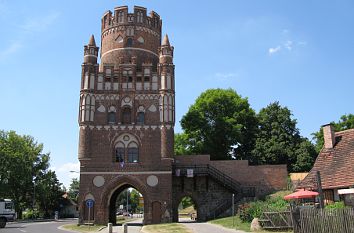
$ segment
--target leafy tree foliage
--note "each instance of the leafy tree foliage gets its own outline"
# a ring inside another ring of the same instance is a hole
[[[247,98],[243,98],[237,94],[233,89],[209,89],[201,94],[183,117],[181,121],[182,127],[186,135],[180,135],[180,138],[177,137],[177,142],[181,141],[188,144],[182,147],[177,143],[177,153],[181,153],[187,151],[193,153],[210,154],[212,160],[231,159],[233,158],[242,159],[248,158],[248,152],[253,148],[254,138],[257,128],[256,119],[254,110],[250,108]]]
[[[49,217],[54,213],[52,212],[59,209],[59,203],[61,198],[64,193],[62,189],[61,188],[61,184],[57,178],[57,177],[54,171],[48,170],[50,171],[45,172],[42,176],[37,178],[36,181],[36,197],[38,204],[39,209],[44,213],[44,217]]]
[[[190,143],[188,137],[189,136],[185,133],[176,133],[174,139],[174,150],[176,155],[187,155],[192,154],[190,147]]]
[[[335,131],[340,131],[354,128],[354,115],[352,114],[341,115],[340,119],[337,123],[333,122],[330,123],[334,126],[334,128]],[[324,140],[322,127],[321,126],[320,130],[314,133],[313,134],[313,139],[315,140],[316,146],[316,150],[318,154],[322,148],[324,144]]]
[[[73,178],[71,181],[69,188],[68,193],[69,198],[77,203],[78,199],[79,189],[79,184],[80,184],[78,179],[77,178]]]
[[[116,206],[117,210],[121,205],[125,208],[123,209],[126,210],[127,199],[128,197],[129,211],[136,212],[137,209],[139,205],[139,198],[141,195],[136,189],[132,188],[131,189],[127,188],[118,195],[116,202]]]
[[[22,210],[28,208],[32,208],[34,196],[38,201],[37,202],[47,197],[42,197],[44,191],[45,192],[52,192],[54,189],[48,189],[48,185],[60,185],[57,183],[50,183],[55,174],[52,172],[48,171],[49,163],[49,154],[42,154],[43,144],[37,143],[33,137],[26,135],[22,136],[17,134],[13,131],[0,131],[0,197],[13,199],[15,202],[15,209],[21,219]],[[40,191],[43,186],[43,192],[42,192]],[[47,207],[51,206],[50,202]],[[38,193],[35,195],[36,189]]]
[[[287,164],[289,171],[306,171],[310,170],[314,162],[316,155],[314,148],[307,138],[301,137],[299,131],[296,126],[296,120],[292,118],[292,112],[286,107],[282,107],[277,101],[260,110],[258,117],[259,130],[254,148],[252,152],[252,157],[249,161],[254,164]]]

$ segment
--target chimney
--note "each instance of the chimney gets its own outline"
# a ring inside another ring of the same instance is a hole
[[[335,143],[335,134],[334,129],[332,124],[331,123],[322,126],[323,130],[324,140],[324,148],[327,149],[332,149],[334,147]]]

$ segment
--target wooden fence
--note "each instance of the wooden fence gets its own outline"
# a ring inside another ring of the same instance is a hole
[[[354,233],[354,208],[336,209],[320,209],[310,208],[308,209],[302,209],[293,212],[293,219],[294,233]]]
[[[292,221],[291,212],[289,211],[285,211],[283,212],[263,212],[262,216],[260,217],[259,221],[264,229],[278,230],[281,229],[289,229],[293,228]]]

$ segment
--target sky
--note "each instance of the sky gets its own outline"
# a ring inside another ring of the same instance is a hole
[[[222,0],[218,1],[184,0],[114,1],[110,0],[73,0],[50,1],[34,0],[28,1],[0,0],[0,97],[2,101],[0,111],[0,129],[33,136],[38,142],[44,144],[44,152],[51,152],[51,168],[56,171],[60,181],[68,188],[71,178],[79,176],[69,171],[79,171],[78,152],[78,108],[83,48],[92,33],[96,39],[96,44],[100,44],[101,16],[108,10],[112,10],[117,6],[127,5],[132,10],[134,5],[146,7],[148,11],[155,10],[163,19],[163,34],[168,34],[171,44],[175,47],[174,56],[176,88],[176,123],[175,132],[181,132],[180,119],[203,91],[212,88],[232,88],[243,97],[247,97],[252,108],[257,112],[276,100],[291,110],[302,135],[311,139],[311,134],[319,130],[321,125],[334,121],[338,121],[341,115],[354,113],[354,13],[354,1],[348,0],[333,1],[313,0],[300,0],[296,1],[284,0]]]

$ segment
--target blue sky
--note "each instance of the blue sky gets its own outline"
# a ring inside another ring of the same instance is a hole
[[[291,109],[302,135],[309,137],[323,124],[338,120],[342,114],[354,113],[354,34],[352,29],[354,24],[354,1],[336,1],[304,0],[295,1],[273,0],[264,1],[258,0],[241,1],[235,0],[207,1],[165,1],[161,0],[139,1],[80,0],[44,1],[37,0],[27,1],[0,0],[0,97],[2,101],[0,111],[0,129],[16,131],[20,134],[30,134],[45,145],[45,152],[51,152],[51,165],[55,170],[61,182],[68,186],[71,177],[75,177],[69,171],[79,169],[77,157],[78,135],[78,126],[77,121],[81,65],[83,60],[83,46],[88,42],[90,34],[94,34],[98,45],[100,38],[100,18],[106,10],[113,10],[115,6],[128,5],[131,9],[135,5],[143,6],[158,13],[163,18],[163,33],[168,33],[171,44],[175,47],[176,83],[176,112],[177,116],[176,133],[181,131],[179,121],[200,93],[209,88],[233,88],[244,97],[248,97],[251,107],[258,111],[272,102],[277,101]]]

